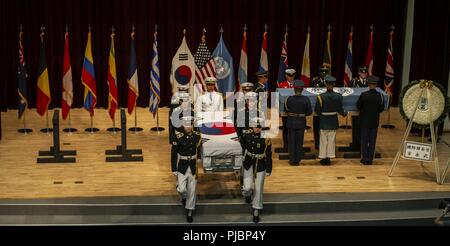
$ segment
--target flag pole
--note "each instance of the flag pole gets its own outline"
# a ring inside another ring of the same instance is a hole
[[[77,132],[78,130],[76,128],[72,128],[71,125],[71,114],[69,110],[68,115],[68,128],[63,129],[63,131],[68,133],[69,136],[72,135],[73,132]]]
[[[165,128],[161,127],[160,128],[159,121],[159,103],[158,103],[156,111],[156,114],[157,126],[152,128],[151,127],[151,131],[155,131],[159,133],[157,134],[160,134],[160,132],[165,130]]]
[[[94,132],[98,132],[99,130],[99,129],[94,127],[93,123],[94,115],[93,117],[93,112],[91,112],[90,115],[90,128],[85,129],[85,131],[90,133],[93,134]]]
[[[159,133],[157,134],[160,134],[160,132],[165,130],[164,128],[159,126],[159,98],[157,101],[156,112],[156,114],[157,126],[150,129],[151,131],[155,131]],[[157,35],[157,31],[158,27],[155,23],[155,31],[154,36],[156,41]],[[155,45],[156,48],[154,52],[157,54],[157,45]],[[153,84],[151,83],[150,82],[151,88],[153,88]],[[153,59],[152,61],[152,72],[153,70]],[[204,34],[206,32],[204,28],[203,30]],[[185,35],[185,31],[184,29],[183,35]],[[159,80],[158,83],[159,85]],[[152,106],[151,104],[150,107]]]
[[[390,123],[390,108],[392,100],[392,95],[389,95],[388,108],[388,115],[387,124],[382,125],[381,127],[387,129],[392,129],[396,127]],[[391,43],[393,33],[395,28],[395,27],[393,24],[391,27],[390,41]],[[389,89],[388,91],[390,91]]]
[[[32,129],[27,128],[26,119],[26,108],[23,113],[23,124],[24,128],[22,129],[18,129],[18,132],[23,133],[24,135],[28,135],[26,134],[32,132]]]
[[[129,128],[129,131],[131,131],[135,133],[142,131],[143,131],[143,128],[137,126],[137,106],[135,102],[134,113],[134,117],[135,115],[134,119],[135,117],[134,127]]]
[[[46,128],[40,130],[41,132],[46,133],[48,134],[46,135],[50,135],[50,131],[51,132],[54,130],[49,127],[49,123],[48,108],[46,111]]]

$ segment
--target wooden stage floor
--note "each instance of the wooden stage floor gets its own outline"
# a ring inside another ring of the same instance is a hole
[[[52,136],[38,131],[45,126],[45,119],[38,116],[35,110],[27,111],[28,125],[35,131],[25,136],[16,131],[22,127],[22,122],[17,119],[17,111],[11,110],[2,113],[3,138],[0,142],[0,198],[49,198],[74,197],[175,195],[175,178],[170,171],[170,146],[168,142],[167,120],[168,108],[160,108],[161,124],[167,130],[159,134],[148,130],[156,125],[147,108],[138,108],[139,125],[146,130],[137,134],[128,132],[128,148],[143,148],[144,163],[105,163],[105,149],[114,149],[120,142],[120,134],[114,135],[105,130],[112,124],[105,109],[97,109],[94,125],[102,130],[93,134],[80,131],[69,136],[65,133],[61,133],[61,143],[62,149],[78,150],[77,162],[73,164],[37,164],[36,160],[39,150],[48,150],[52,143]],[[433,164],[426,164],[422,167],[419,162],[400,160],[393,177],[388,177],[387,174],[397,150],[405,127],[397,108],[392,108],[392,121],[396,129],[379,129],[377,151],[381,153],[383,158],[375,160],[373,166],[364,166],[359,163],[359,159],[350,159],[337,158],[331,166],[321,166],[318,160],[303,160],[300,166],[290,166],[287,161],[278,161],[278,154],[274,153],[273,172],[272,176],[266,179],[265,193],[310,193],[333,192],[397,192],[450,191],[450,177],[446,177],[448,184],[436,185]],[[224,194],[239,195],[239,183],[233,173],[204,174],[200,167],[198,194]],[[72,109],[72,125],[80,130],[90,126],[89,113],[81,109]],[[449,133],[445,133],[438,146],[441,173],[450,154],[450,148],[446,143],[450,143]],[[337,146],[346,146],[350,141],[351,130],[339,129],[337,135]],[[313,146],[312,129],[305,134],[305,146]],[[273,139],[274,147],[281,147],[281,130],[277,138]],[[134,117],[128,117],[128,128],[134,124]],[[382,123],[386,122],[387,113],[382,114]],[[61,129],[67,127],[67,122],[61,122]]]

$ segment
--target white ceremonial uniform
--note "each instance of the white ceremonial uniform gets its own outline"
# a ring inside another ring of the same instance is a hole
[[[206,92],[201,96],[198,97],[195,104],[195,111],[196,113],[203,112],[215,112],[219,111],[222,112],[224,107],[223,102],[223,98],[221,94],[217,92],[213,91],[214,92]]]

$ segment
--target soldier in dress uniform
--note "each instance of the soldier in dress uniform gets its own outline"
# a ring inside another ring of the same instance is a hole
[[[258,93],[262,92],[266,92],[266,85],[268,82],[268,72],[264,71],[260,71],[256,73],[257,78],[258,82],[254,85],[253,90],[254,92]]]
[[[295,77],[296,71],[295,69],[286,69],[285,72],[285,76],[286,80],[278,83],[278,88],[293,88],[293,82]]]
[[[367,81],[368,75],[368,70],[367,66],[360,66],[358,70],[358,77],[353,78],[350,83],[351,87],[367,87],[368,85],[368,79]]]
[[[196,113],[203,112],[211,112],[218,111],[222,112],[224,107],[223,103],[223,99],[222,95],[218,92],[215,91],[217,79],[213,77],[206,77],[205,82],[207,90],[204,94],[198,97],[195,103],[195,111]]]
[[[196,188],[197,182],[196,178],[197,170],[197,153],[200,149],[201,143],[201,134],[193,130],[194,117],[190,116],[182,117],[183,123],[182,131],[176,133],[176,137],[173,141],[173,146],[175,150],[171,156],[171,167],[173,175],[177,177],[177,190],[181,197],[184,206],[187,212],[186,214],[187,222],[193,222],[193,211],[195,210],[196,200]]]
[[[334,77],[327,75],[325,78],[327,91],[317,96],[315,107],[315,112],[320,118],[320,139],[319,158],[321,159],[320,163],[323,165],[330,165],[331,163],[330,158],[335,158],[335,145],[336,131],[339,127],[338,118],[337,114],[344,116],[348,115],[343,108],[343,99],[342,95],[333,91],[333,87],[336,80]]]
[[[360,113],[359,117],[361,129],[361,154],[362,158],[360,162],[365,165],[371,165],[373,160],[375,150],[378,126],[379,126],[379,117],[380,113],[384,110],[384,102],[382,94],[377,91],[376,89],[379,78],[375,76],[369,76],[367,80],[369,88],[369,91],[363,92],[360,96],[357,102],[357,107]]]
[[[289,144],[289,149],[290,165],[299,165],[300,162],[303,156],[303,147],[304,133],[306,126],[306,117],[312,114],[311,102],[308,97],[301,95],[303,89],[304,83],[302,80],[294,80],[293,83],[295,94],[294,96],[290,96],[286,99],[285,104],[285,110],[287,114],[287,122],[286,126],[288,130]]]
[[[296,72],[296,70],[294,69],[286,69],[285,72],[285,76],[286,80],[278,83],[278,88],[293,88],[293,83]],[[286,152],[288,149],[288,131],[286,126],[287,118],[285,114],[281,115],[280,114],[282,121],[282,132],[283,144],[283,148]]]
[[[263,196],[264,180],[266,176],[270,176],[272,171],[272,149],[271,151],[272,144],[270,139],[268,139],[261,135],[262,125],[265,119],[261,118],[253,118],[251,121],[252,131],[241,136],[240,141],[244,151],[243,176],[243,195],[247,203],[252,204],[253,212],[253,220],[256,224],[260,220],[259,213],[263,208]]]
[[[178,89],[172,96],[170,104],[169,115],[169,143],[172,144],[172,137],[174,133],[174,130],[173,125],[171,119],[171,117],[173,110],[181,105],[180,98],[180,94],[186,94],[186,92],[189,96],[189,86],[187,85],[180,85],[176,88]]]
[[[241,84],[242,92],[236,93],[236,98],[234,106],[234,122],[236,131],[239,138],[244,130],[249,127],[248,121],[249,113],[249,106],[253,107],[257,99],[256,93],[252,92],[253,84],[254,83],[246,82]]]
[[[315,77],[311,80],[311,87],[315,87],[320,88],[326,87],[325,78],[328,73],[329,69],[325,66],[323,66],[319,68],[319,76]],[[320,117],[314,114],[313,119],[313,129],[314,137],[315,149],[319,149],[320,141]]]

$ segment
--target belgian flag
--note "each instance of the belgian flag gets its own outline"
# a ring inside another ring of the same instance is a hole
[[[41,32],[40,37],[41,41],[40,46],[40,55],[38,72],[37,89],[37,111],[39,115],[44,116],[48,109],[48,107],[51,101],[51,98],[49,82],[48,70],[46,62],[45,49],[44,39],[45,33],[43,27]]]

